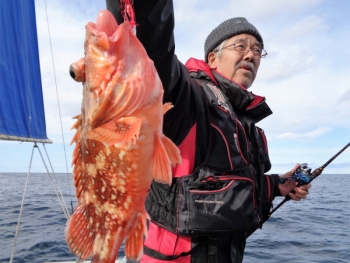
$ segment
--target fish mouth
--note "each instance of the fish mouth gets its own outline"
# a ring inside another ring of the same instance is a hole
[[[107,10],[103,10],[98,13],[95,26],[94,28],[99,31],[102,32],[103,32],[109,37],[110,37],[114,34],[118,27],[116,20],[111,12]]]
[[[117,35],[118,29],[118,25],[112,13],[107,10],[103,10],[98,13],[96,20],[96,23],[90,21],[86,26],[86,33],[85,50],[88,43],[93,44],[99,50],[103,52],[109,50],[111,42],[115,42],[113,39],[114,36]]]

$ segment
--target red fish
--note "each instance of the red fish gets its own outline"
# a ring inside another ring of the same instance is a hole
[[[152,180],[169,184],[171,183],[171,166],[181,162],[179,150],[162,132],[163,114],[173,106],[169,104],[162,105],[163,88],[152,61],[148,57],[142,45],[131,30],[129,22],[118,25],[110,11],[103,10],[98,15],[96,24],[91,22],[86,25],[85,57],[70,66],[70,74],[76,81],[83,82],[83,90],[82,113],[76,117],[77,121],[73,127],[77,130],[72,142],[76,143],[73,155],[74,179],[78,204],[66,227],[66,241],[71,251],[84,260],[92,255],[92,262],[115,262],[122,242],[125,238],[125,253],[127,258],[137,260],[143,255],[143,236],[147,233],[146,222],[147,214],[144,207],[144,202]]]

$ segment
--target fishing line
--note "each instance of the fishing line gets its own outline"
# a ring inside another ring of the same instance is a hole
[[[72,194],[68,169],[67,155],[65,146],[65,142],[63,130],[62,120],[61,113],[60,102],[58,92],[57,82],[55,70],[55,66],[54,62],[52,45],[51,38],[49,23],[47,9],[46,4],[46,0],[44,0],[46,16],[47,23],[48,29],[49,38],[51,55],[52,58],[53,70],[54,77],[56,90],[56,94],[58,107],[59,115],[60,122],[61,132],[63,143],[64,153],[66,166],[66,170],[68,182],[69,192],[70,194],[71,204],[72,214],[73,212],[73,207]]]
[[[349,135],[350,135],[350,132],[348,132],[348,133],[337,141],[322,153],[314,159],[311,163],[313,163],[328,151],[330,150],[328,149],[330,149],[337,144],[342,140]]]

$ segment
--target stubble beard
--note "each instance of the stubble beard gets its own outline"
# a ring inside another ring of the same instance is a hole
[[[251,73],[247,73],[249,72],[243,74],[244,78],[245,77],[243,81],[242,86],[246,88],[247,90],[250,86],[251,87],[252,84],[255,78],[255,76]]]
[[[235,71],[236,71],[241,67],[247,67],[252,71],[248,72],[244,72],[243,75],[244,78],[240,84],[247,89],[250,87],[255,79],[257,71],[256,68],[253,63],[246,61],[240,61],[235,67]]]

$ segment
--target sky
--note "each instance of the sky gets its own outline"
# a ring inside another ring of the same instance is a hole
[[[293,168],[296,163],[308,163],[313,170],[322,165],[350,141],[350,28],[350,1],[302,0],[248,0],[244,1],[230,0],[188,0],[175,2],[175,32],[176,54],[183,63],[190,57],[202,59],[204,55],[203,46],[207,35],[220,23],[232,17],[243,16],[258,29],[263,38],[268,56],[261,61],[256,79],[250,89],[254,94],[263,95],[274,114],[257,124],[264,130],[268,140],[269,152],[272,165],[271,173],[284,173]],[[90,21],[95,22],[99,10],[105,9],[105,0],[49,0],[35,0],[42,83],[46,118],[47,136],[53,143],[34,150],[34,156],[30,165],[33,143],[24,143],[0,141],[0,172],[41,172],[45,172],[47,167],[51,165],[55,173],[71,172],[72,153],[74,146],[69,145],[74,133],[70,128],[74,123],[73,117],[79,114],[82,97],[82,85],[72,80],[68,72],[69,65],[82,57],[84,52],[85,25]],[[349,148],[325,169],[324,174],[350,174],[350,148]],[[50,159],[43,163],[40,154],[45,155],[45,148]]]

